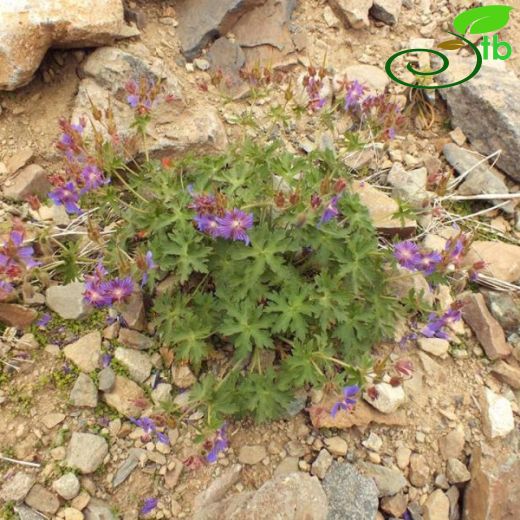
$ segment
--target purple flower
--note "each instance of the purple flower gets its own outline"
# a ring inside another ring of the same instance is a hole
[[[438,265],[442,260],[442,255],[434,250],[433,252],[429,253],[425,253],[421,254],[419,259],[416,264],[416,268],[422,272],[427,276],[433,274],[436,270]]]
[[[330,221],[331,219],[336,217],[339,215],[339,211],[337,207],[338,199],[339,201],[339,196],[334,196],[331,200],[326,207],[324,212],[320,220],[321,223]]]
[[[131,422],[142,429],[145,433],[149,433],[157,431],[156,430],[156,426],[153,420],[149,418],[145,417],[140,417],[142,418],[136,419],[131,417],[130,420]]]
[[[84,186],[81,191],[81,194],[85,193],[89,191],[97,189],[104,185],[108,183],[108,179],[105,179],[103,172],[96,166],[90,164],[84,167],[80,175],[83,182]]]
[[[152,511],[156,508],[158,503],[158,499],[156,498],[149,498],[145,499],[144,503],[140,510],[140,514],[145,515],[146,515]]]
[[[102,284],[103,291],[106,297],[109,299],[111,303],[118,303],[123,301],[131,296],[134,290],[134,284],[130,276],[125,278],[116,278],[108,282]]]
[[[355,385],[344,387],[343,392],[343,400],[335,403],[331,410],[330,414],[334,419],[340,409],[341,410],[349,411],[353,408],[357,401],[355,397],[360,391],[359,386]]]
[[[141,282],[141,287],[143,287],[148,281],[149,275],[149,271],[158,267],[157,266],[154,262],[153,259],[153,255],[152,251],[147,251],[144,258],[145,262],[143,276]]]
[[[133,94],[127,96],[127,101],[131,108],[137,108],[137,107],[139,103],[139,99],[140,99],[138,95]]]
[[[400,265],[405,268],[410,270],[414,270],[417,268],[417,264],[421,258],[417,245],[410,241],[406,241],[398,243],[394,246],[394,256]]]
[[[449,253],[449,257],[451,261],[457,265],[462,261],[462,254],[463,256],[465,246],[463,238],[459,238],[454,242],[450,239],[446,244],[445,250]]]
[[[391,140],[395,139],[396,135],[396,131],[394,127],[392,127],[388,129],[388,136]]]
[[[218,459],[218,454],[228,448],[227,429],[227,424],[225,423],[216,431],[216,436],[213,442],[213,446],[211,450],[207,455],[206,458],[209,463],[215,463]]]
[[[217,218],[212,215],[197,215],[194,219],[195,222],[199,231],[206,233],[214,237],[218,236],[218,227]]]
[[[421,332],[426,337],[432,338],[435,337],[443,339],[449,339],[449,335],[442,329],[444,329],[462,318],[462,312],[456,308],[450,309],[440,317],[434,313],[429,315],[428,322]]]
[[[41,328],[45,328],[49,323],[51,320],[52,319],[50,314],[46,313],[44,313],[39,319],[36,323],[37,326]]]
[[[253,225],[253,213],[248,214],[235,208],[231,211],[227,211],[223,217],[217,217],[216,220],[218,225],[217,230],[217,235],[226,239],[230,239],[236,241],[243,241],[247,246],[250,242],[249,236],[247,234],[247,229],[250,229]]]
[[[63,205],[68,213],[80,214],[81,210],[77,204],[79,200],[80,196],[78,192],[77,188],[73,182],[67,182],[64,186],[55,188],[55,190],[51,191],[48,195],[54,202],[57,205]]]
[[[156,436],[158,441],[164,444],[168,444],[170,443],[169,438],[166,434],[158,431],[156,431]]]
[[[12,285],[6,281],[0,280],[0,300],[5,299],[14,289]]]
[[[344,107],[346,111],[359,104],[360,99],[364,93],[365,89],[357,80],[353,80],[355,81],[351,82],[347,90]]]
[[[23,246],[24,236],[21,231],[14,230],[9,233],[9,238],[0,249],[4,254],[0,253],[0,267],[7,271],[20,262],[24,264],[28,270],[41,264],[33,259],[34,250],[32,246]]]
[[[106,368],[110,365],[113,358],[111,354],[106,353],[102,355],[101,359],[101,363],[103,368]]]
[[[105,290],[104,283],[96,279],[92,279],[84,283],[85,290],[83,294],[85,301],[89,304],[95,307],[100,308],[111,304],[111,299],[107,295]]]

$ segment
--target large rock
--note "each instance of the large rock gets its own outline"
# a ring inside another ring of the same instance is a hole
[[[512,520],[517,518],[520,507],[520,457],[510,452],[484,455],[480,448],[476,448],[472,455],[471,466],[471,480],[465,492],[463,516],[464,520]]]
[[[485,291],[483,293],[490,311],[507,333],[520,332],[520,296],[503,292]]]
[[[376,91],[380,93],[384,91],[386,87],[390,82],[390,79],[386,73],[380,68],[372,65],[362,64],[350,65],[345,70],[345,74],[349,81],[357,80],[360,83],[368,88]]]
[[[177,34],[180,40],[183,53],[189,59],[195,58],[205,45],[219,36],[227,33],[242,15],[256,6],[260,5],[266,0],[220,0],[216,2],[212,0],[192,0],[182,2],[176,7],[179,23]]]
[[[476,149],[486,156],[501,150],[497,163],[499,168],[518,181],[520,180],[520,172],[518,165],[520,158],[520,93],[518,89],[519,79],[511,72],[505,71],[505,63],[499,62],[488,63],[484,60],[484,65],[477,76],[453,88],[441,89],[441,93],[446,99],[451,112],[453,125],[460,127]],[[450,67],[439,78],[442,84],[466,77],[474,65],[466,58],[459,60],[450,56]]]
[[[399,407],[405,402],[406,398],[404,390],[402,386],[393,386],[388,383],[383,382],[381,383],[377,383],[372,387],[376,390],[372,393],[368,392],[368,391],[363,394],[363,398],[374,407],[382,413],[389,414],[396,412]]]
[[[512,388],[516,390],[520,390],[520,367],[516,365],[509,364],[502,360],[496,363],[492,368],[491,371],[495,377],[501,381],[507,384]]]
[[[205,508],[211,504],[215,503],[221,500],[224,496],[238,481],[243,467],[237,463],[226,470],[208,486],[209,487],[196,496],[194,502],[194,510],[200,510]]]
[[[352,27],[356,29],[364,28],[369,26],[369,11],[373,4],[373,0],[329,0],[329,3],[335,12],[347,27]]]
[[[149,356],[146,354],[137,350],[118,347],[115,351],[114,356],[122,365],[128,369],[131,378],[138,383],[143,383],[150,375],[152,368],[152,363]]]
[[[398,21],[402,5],[402,0],[374,0],[373,6],[370,10],[370,14],[376,19],[381,21],[389,25],[395,25]]]
[[[394,216],[399,210],[399,206],[397,202],[389,196],[376,188],[364,182],[355,181],[352,185],[352,191],[358,195],[361,201],[367,208],[373,223],[377,230],[383,234],[391,236],[396,235],[407,237],[414,233],[417,226],[416,221],[406,218],[402,221]]]
[[[327,497],[317,478],[304,473],[293,473],[286,475],[280,475],[268,481],[259,489],[255,492],[244,492],[217,503],[211,503],[195,512],[194,520],[240,520],[244,519],[253,520],[263,520],[267,518],[278,518],[286,520],[326,520],[328,511]]]
[[[47,489],[39,484],[35,484],[25,499],[25,503],[29,506],[42,513],[47,514],[54,514],[59,509],[60,503],[56,495],[47,490]]]
[[[464,180],[457,190],[458,195],[502,194],[509,194],[509,189],[496,170],[488,165],[487,161],[483,158],[453,143],[449,143],[444,146],[443,151],[444,155],[453,168],[461,175],[468,173]],[[508,213],[512,213],[514,209],[513,204],[509,203],[501,208]],[[490,201],[496,205],[506,201],[498,199]]]
[[[428,497],[423,507],[423,516],[424,520],[449,520],[449,514],[450,506],[449,499],[441,489],[437,489]]]
[[[481,404],[483,428],[484,432],[490,439],[494,439],[498,437],[504,437],[513,431],[515,426],[512,408],[510,401],[506,398],[497,394],[485,387],[480,400]]]
[[[51,186],[47,179],[47,175],[44,169],[40,165],[32,164],[20,170],[11,178],[6,181],[3,187],[3,196],[16,200],[23,200],[30,195],[35,195],[42,199],[44,199],[49,191]]]
[[[150,403],[141,387],[129,379],[122,376],[117,375],[115,379],[115,383],[110,391],[104,393],[103,398],[108,405],[116,409],[119,413],[128,417],[138,417],[142,414],[143,410],[149,407]]]
[[[70,400],[73,405],[79,407],[84,407],[95,408],[98,403],[98,395],[96,386],[90,377],[84,373],[80,373],[71,391]]]
[[[84,372],[89,373],[99,368],[101,357],[101,335],[97,330],[84,336],[78,340],[64,347],[63,352],[66,358],[70,360]]]
[[[163,63],[150,55],[144,46],[134,45],[131,52],[111,47],[96,50],[83,64],[82,71],[84,78],[80,83],[72,114],[72,120],[76,122],[91,112],[91,102],[100,110],[112,109],[119,135],[123,138],[132,138],[136,133],[133,123],[135,113],[126,101],[125,85],[128,80],[143,77],[155,82],[161,81],[166,94],[173,95],[174,102],[159,101],[160,108],[152,112],[151,120],[147,128],[146,149],[151,156],[158,158],[189,152],[208,152],[221,150],[228,144],[224,127],[214,107],[187,108],[182,101],[182,93],[175,77],[164,69]],[[144,144],[141,139],[137,139],[136,149],[128,150],[135,155],[144,154]],[[91,123],[106,137],[106,130],[99,122]],[[92,135],[92,129],[87,124],[86,135]]]
[[[85,290],[83,282],[73,282],[65,285],[56,285],[49,287],[46,291],[46,302],[48,307],[55,312],[62,318],[75,320],[84,317],[90,309],[84,300],[83,294]]]
[[[520,246],[515,245],[498,241],[476,241],[471,244],[468,252],[463,261],[463,265],[467,267],[471,266],[476,262],[483,261],[486,265],[482,272],[485,274],[507,282],[515,282],[520,280]]]
[[[374,481],[378,490],[379,497],[392,496],[400,492],[408,483],[400,470],[396,468],[389,468],[376,464],[364,462],[360,464],[360,471],[368,477],[372,478]]]
[[[114,512],[114,508],[109,504],[101,500],[95,498],[91,498],[85,510],[83,511],[85,520],[116,520],[120,517]]]
[[[0,303],[0,322],[12,327],[23,329],[29,326],[36,320],[38,313],[35,309],[28,308],[22,305],[7,303]]]
[[[493,360],[500,358],[504,358],[510,355],[512,351],[511,347],[506,341],[504,332],[495,318],[490,313],[487,308],[483,295],[479,293],[473,293],[466,296],[463,301],[464,305],[462,308],[463,317],[466,322],[474,332],[489,358]]]
[[[329,502],[329,514],[326,520],[374,520],[378,509],[378,490],[373,479],[363,476],[353,465],[346,463],[334,463],[323,481],[323,486]]]
[[[28,83],[32,78],[49,47],[71,48],[78,47],[92,47],[109,43],[122,34],[124,26],[124,15],[122,0],[92,0],[88,2],[78,2],[74,0],[48,0],[44,2],[37,0],[9,0],[0,3],[0,76],[0,90],[13,90]]]
[[[0,498],[6,502],[12,501],[15,502],[22,501],[26,496],[35,483],[35,476],[22,472],[18,472],[10,479],[6,479],[0,490]]]
[[[105,439],[98,435],[87,433],[83,433],[73,432],[67,451],[67,457],[66,461],[69,466],[78,470],[83,474],[90,474],[97,470],[102,463],[105,457],[108,453],[108,445]]]

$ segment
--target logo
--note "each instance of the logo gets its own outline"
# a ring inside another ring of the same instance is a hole
[[[454,20],[453,25],[456,32],[447,31],[456,38],[445,41],[437,45],[438,48],[446,50],[457,50],[467,46],[472,50],[476,57],[475,66],[468,76],[458,81],[442,85],[428,85],[408,83],[398,78],[391,69],[395,60],[401,56],[411,53],[426,52],[436,55],[442,60],[442,66],[434,71],[423,71],[414,69],[410,62],[406,66],[407,70],[416,76],[421,77],[435,76],[445,71],[449,66],[449,59],[443,52],[433,49],[408,49],[397,52],[387,60],[385,70],[392,80],[404,86],[422,89],[434,89],[449,88],[468,81],[477,75],[481,68],[484,60],[492,59],[507,60],[512,54],[512,48],[509,42],[500,42],[496,33],[490,41],[489,36],[483,36],[481,44],[482,51],[474,44],[464,36],[469,30],[469,34],[483,34],[497,31],[507,25],[512,7],[501,5],[490,5],[466,10],[458,15]]]

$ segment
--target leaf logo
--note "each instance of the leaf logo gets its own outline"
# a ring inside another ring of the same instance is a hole
[[[439,48],[446,50],[456,50],[466,46],[466,43],[459,39],[451,39],[453,40],[448,40],[440,43],[436,46]]]
[[[456,31],[462,34],[466,33],[468,29],[470,34],[479,34],[497,31],[507,25],[509,21],[510,12],[513,8],[508,6],[500,5],[489,5],[468,10],[463,12],[456,17],[453,24]]]

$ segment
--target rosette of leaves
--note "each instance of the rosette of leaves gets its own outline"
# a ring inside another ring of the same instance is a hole
[[[209,423],[218,426],[226,416],[252,414],[260,421],[275,418],[282,414],[298,388],[360,377],[359,371],[347,371],[337,368],[364,359],[374,344],[391,335],[395,321],[396,303],[388,294],[377,236],[366,209],[344,181],[345,167],[329,152],[316,152],[306,156],[297,156],[282,150],[277,144],[266,147],[248,142],[221,155],[186,158],[165,171],[158,163],[147,164],[145,174],[134,180],[134,187],[148,202],[136,198],[122,214],[125,224],[119,235],[119,245],[131,250],[136,236],[145,237],[146,247],[152,250],[160,275],[173,281],[171,291],[155,296],[154,311],[161,343],[173,349],[176,359],[189,363],[199,375],[199,382],[191,391],[192,400],[207,410]],[[251,244],[212,237],[199,231],[194,223],[195,211],[189,208],[195,194],[214,194],[228,209],[237,208],[254,215],[254,225],[248,232]],[[326,206],[337,195],[339,216],[322,222]],[[150,290],[155,282],[151,276]]]

